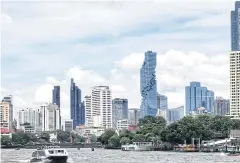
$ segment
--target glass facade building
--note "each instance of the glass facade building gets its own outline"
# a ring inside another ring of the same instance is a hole
[[[113,113],[112,114],[113,118],[112,116],[113,127],[116,128],[117,124],[118,119],[119,120],[128,119],[128,101],[127,99],[115,98],[114,100],[113,98],[112,105],[113,109],[112,110]]]
[[[128,119],[130,124],[133,125],[137,125],[140,118],[140,109],[136,108],[129,108],[128,113]]]
[[[157,109],[164,110],[168,109],[168,100],[167,96],[160,94],[158,94],[157,97]]]
[[[221,97],[216,97],[214,104],[214,114],[220,116],[225,116],[225,115],[230,113],[230,103],[228,99],[224,99]]]
[[[54,88],[52,92],[52,104],[54,104],[58,105],[59,109],[60,107],[60,86],[54,86]]]
[[[207,87],[201,87],[201,83],[199,82],[191,82],[190,85],[185,87],[185,114],[187,115],[195,111],[200,107],[204,107],[207,111],[207,112],[211,113],[213,112],[214,102],[214,92],[207,89]]]
[[[81,101],[81,89],[75,84],[73,79],[71,79],[70,96],[70,112],[71,118],[73,121],[73,127],[75,130],[76,126],[83,125],[85,124],[85,109],[84,105]]]
[[[239,29],[240,18],[239,14],[240,8],[240,1],[236,1],[235,4],[235,9],[231,11],[231,51],[238,51],[240,50],[239,47],[239,35],[240,27]]]
[[[182,105],[181,107],[169,109],[168,112],[168,123],[172,123],[177,121],[183,118],[184,116],[184,108]]]
[[[157,55],[156,53],[151,51],[147,51],[146,53],[145,51],[145,56],[144,61],[140,70],[140,90],[142,99],[140,108],[140,112],[141,118],[142,118],[149,115],[154,116],[156,116],[157,110],[157,92],[156,73],[156,64]]]

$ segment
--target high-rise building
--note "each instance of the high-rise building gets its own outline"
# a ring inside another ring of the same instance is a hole
[[[147,51],[146,53],[145,51],[145,57],[144,61],[140,70],[140,89],[142,100],[140,108],[141,118],[142,118],[149,115],[154,116],[156,116],[157,110],[157,91],[156,74],[156,70],[155,72],[157,61],[156,63],[157,55],[156,53],[151,51]]]
[[[221,97],[216,97],[215,101],[214,102],[214,114],[220,116],[226,116],[224,115],[229,114],[230,109],[230,105],[229,100],[225,99],[224,99]]]
[[[73,120],[69,119],[71,120],[67,120],[66,119],[62,120],[62,124],[61,122],[62,126],[62,130],[67,132],[71,132],[73,129]]]
[[[113,128],[116,128],[117,126],[117,121],[124,119],[128,119],[128,101],[127,99],[115,98],[114,100],[113,98],[112,105],[113,108],[112,109],[113,113],[112,114]]]
[[[121,119],[123,120],[118,120],[117,122],[116,129],[119,130],[128,129],[128,128],[130,124],[128,119]]]
[[[41,106],[40,112],[41,112],[40,116],[41,114],[40,122],[42,125],[42,131],[54,131],[60,129],[61,129],[60,112],[60,110],[56,104],[48,104]]]
[[[85,102],[83,102],[85,101],[81,102],[80,113],[80,125],[84,125],[85,123]]]
[[[128,111],[128,119],[130,124],[133,125],[137,125],[139,121],[140,117],[140,109],[134,108],[129,108]]]
[[[13,129],[13,112],[14,114],[13,110],[12,97],[11,95],[4,97],[2,101],[3,102],[8,102],[9,104],[9,116],[8,114],[9,118],[9,130],[12,131]]]
[[[24,124],[29,123],[31,127],[32,126],[35,129],[41,125],[40,122],[40,109],[39,109],[25,108],[27,109],[22,109],[17,112],[17,129],[23,129]]]
[[[81,95],[81,89],[77,86],[76,85],[73,79],[71,79],[70,96],[70,112],[71,118],[73,121],[73,127],[75,130],[76,126],[83,125],[84,125],[85,122],[85,115],[82,115],[86,113],[85,112],[82,102]],[[84,119],[82,119],[83,117]]]
[[[230,52],[230,115],[236,118],[240,118],[240,51]]]
[[[169,109],[168,110],[168,122],[171,123],[175,122],[179,120],[184,117],[184,107],[182,106],[180,107]]]
[[[167,110],[168,108],[168,100],[167,96],[161,94],[157,94],[157,109],[163,110]]]
[[[239,22],[240,18],[239,13],[240,5],[240,1],[236,1],[235,4],[235,9],[231,11],[231,51],[238,51],[240,50],[239,47],[239,37],[240,29],[239,25],[240,21]]]
[[[10,130],[10,123],[9,119],[10,111],[10,106],[9,102],[1,102],[0,105],[0,114],[1,112],[0,117],[0,126],[1,130],[2,128],[7,131],[9,132]]]
[[[86,111],[86,115],[87,127],[97,127],[112,128],[112,95],[109,86],[96,86],[92,88],[92,91],[91,96],[86,96],[85,99]]]
[[[60,107],[60,86],[54,86],[54,89],[52,91],[52,104],[54,104],[58,105],[59,109]]]
[[[185,89],[185,103],[186,101],[185,109],[185,113],[186,115],[190,114],[197,109],[201,107],[202,107],[206,108],[207,112],[211,113],[213,112],[214,102],[214,92],[207,89],[207,87],[201,87],[201,83],[199,82],[190,82],[190,86],[186,86]]]

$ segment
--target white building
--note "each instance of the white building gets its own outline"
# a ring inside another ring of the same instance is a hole
[[[97,127],[112,128],[112,97],[110,88],[107,86],[96,86],[94,87],[93,87],[91,96],[87,96],[85,97],[86,115],[86,126],[91,127]]]
[[[60,112],[60,108],[59,110],[58,105],[54,104],[46,104],[42,106],[41,107],[41,117],[42,131],[54,131],[60,129],[61,129]]]
[[[129,125],[129,120],[128,119],[124,119],[122,120],[118,120],[117,123],[117,129],[119,130],[128,129]]]
[[[2,101],[3,103],[7,102],[9,105],[7,111],[8,109],[8,120],[9,124],[7,125],[9,125],[9,129],[11,133],[13,129],[13,119],[14,115],[12,114],[14,114],[13,109],[12,99],[12,95],[7,96],[3,97]]]
[[[73,129],[73,121],[74,120],[70,119],[69,120],[63,119],[61,123],[62,125],[62,130],[65,131],[71,132]]]
[[[0,105],[0,128],[3,128],[9,131],[10,129],[10,124],[9,122],[10,118],[9,116],[10,112],[10,108],[9,110],[10,104],[7,102],[1,102]]]
[[[91,137],[89,136],[94,135],[98,137],[102,135],[105,131],[105,128],[101,127],[91,127],[77,126],[76,131],[78,134],[84,137]]]
[[[24,126],[23,131],[26,133],[36,133],[36,128],[35,128],[32,126]]]
[[[166,121],[167,123],[168,119],[168,109],[164,110],[158,109],[156,116],[161,117],[163,117]]]
[[[230,115],[234,118],[240,118],[240,51],[234,51],[230,53]]]
[[[19,110],[17,113],[17,129],[23,129],[22,126],[25,123],[30,123],[31,126],[35,128],[40,126],[40,109],[37,109],[27,108],[25,109]]]

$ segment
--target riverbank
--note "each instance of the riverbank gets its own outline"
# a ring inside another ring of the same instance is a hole
[[[103,146],[97,143],[95,144],[71,144],[67,143],[54,144],[49,143],[47,144],[42,144],[26,145],[2,145],[1,148],[4,149],[22,148],[29,149],[37,149],[39,147],[48,145],[46,146],[60,146],[60,148],[103,148]]]

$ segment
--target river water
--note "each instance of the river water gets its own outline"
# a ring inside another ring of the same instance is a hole
[[[71,148],[66,149],[68,150],[70,156],[69,161],[71,163],[226,163],[234,162],[236,163],[240,163],[240,156],[227,156],[226,154],[216,153],[187,153],[165,152],[156,151],[140,152],[129,152],[118,150],[113,150],[95,149],[95,151],[90,151],[92,150],[87,148],[83,149],[83,148],[79,150]],[[11,149],[1,149],[1,163],[26,163],[31,159],[31,155],[34,150],[30,149],[23,149],[19,150]]]

